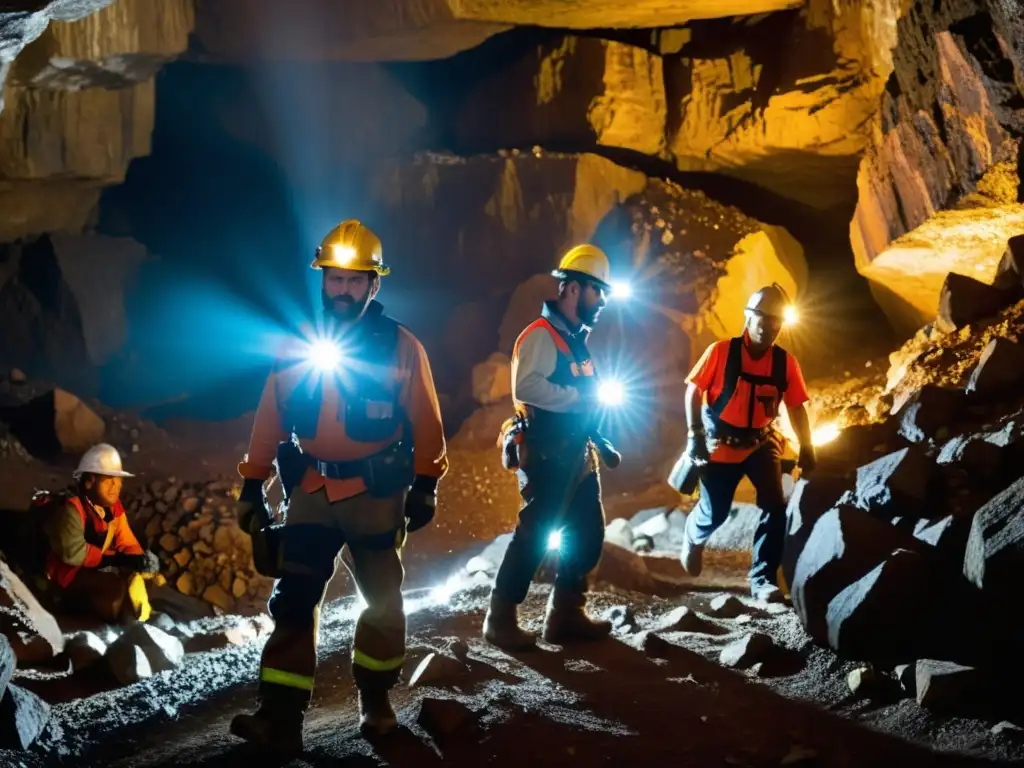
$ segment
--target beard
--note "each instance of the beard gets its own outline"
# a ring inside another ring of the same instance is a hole
[[[581,303],[577,309],[577,314],[582,324],[588,326],[592,326],[596,321],[602,308],[597,303],[586,306]]]
[[[345,293],[332,299],[324,290],[322,294],[322,302],[325,315],[338,322],[353,322],[360,317],[368,302],[369,292],[360,302]]]

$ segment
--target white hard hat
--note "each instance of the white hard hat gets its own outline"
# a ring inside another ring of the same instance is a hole
[[[85,473],[107,476],[120,477],[133,477],[134,475],[123,470],[121,457],[117,449],[113,446],[102,442],[92,447],[83,455],[77,468],[73,474],[76,478]]]

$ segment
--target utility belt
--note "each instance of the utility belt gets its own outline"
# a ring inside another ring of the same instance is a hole
[[[370,496],[377,498],[387,498],[407,490],[412,486],[415,476],[413,461],[413,451],[411,442],[402,440],[371,456],[356,460],[342,461],[325,461],[310,457],[310,465],[327,479],[342,480],[358,477],[362,479]]]
[[[504,422],[499,432],[498,445],[501,451],[503,465],[505,469],[514,470],[521,468],[527,454],[536,454],[538,459],[575,456],[587,449],[593,438],[591,434],[580,427],[584,420],[576,416],[572,422],[562,419],[554,423],[543,419],[531,419],[527,414],[518,414]],[[599,450],[604,449],[606,441],[600,439]],[[567,423],[571,423],[577,428],[567,429]],[[606,448],[611,449],[610,442]]]
[[[762,444],[772,436],[775,431],[771,424],[761,428],[743,427],[737,427],[719,418],[709,410],[705,408],[703,421],[704,421],[707,437],[717,443],[739,449],[745,449],[754,448]]]

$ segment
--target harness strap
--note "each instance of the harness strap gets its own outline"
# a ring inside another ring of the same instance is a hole
[[[773,384],[781,396],[788,389],[787,370],[787,352],[779,346],[773,346],[771,374],[767,376],[748,373],[742,370],[743,337],[738,337],[730,340],[722,391],[713,403],[709,403],[709,411],[719,419],[734,395],[739,381],[742,380],[754,385],[750,391],[747,406],[747,427],[752,427],[756,399],[754,386]]]

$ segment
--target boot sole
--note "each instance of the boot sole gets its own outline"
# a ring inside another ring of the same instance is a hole
[[[535,638],[530,641],[523,641],[519,643],[502,643],[484,634],[484,640],[494,646],[502,650],[509,651],[517,651],[521,652],[526,651],[536,650],[537,647]]]

